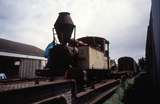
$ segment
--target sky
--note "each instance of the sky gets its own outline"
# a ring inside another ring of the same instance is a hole
[[[59,12],[70,12],[73,21],[76,26],[76,38],[87,36],[98,36],[106,38],[110,43],[110,56],[113,60],[123,56],[130,56],[137,60],[139,58],[145,55],[145,43],[146,39],[147,27],[149,23],[149,19],[151,4],[151,0],[0,0],[0,38],[2,38],[15,41],[32,45],[36,46],[44,50],[48,44],[52,41],[52,29],[57,18]]]

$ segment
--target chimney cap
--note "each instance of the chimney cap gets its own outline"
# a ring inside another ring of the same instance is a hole
[[[59,15],[70,15],[70,13],[68,12],[60,12]]]

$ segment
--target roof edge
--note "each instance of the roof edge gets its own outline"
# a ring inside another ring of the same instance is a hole
[[[19,54],[6,52],[0,52],[0,56],[4,56],[13,57],[22,58],[33,59],[46,60],[48,60],[44,57],[35,56],[29,55]]]

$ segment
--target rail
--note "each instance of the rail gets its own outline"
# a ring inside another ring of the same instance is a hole
[[[39,84],[38,84],[31,86],[31,85],[27,87],[12,89],[3,90],[6,88],[0,91],[0,96],[1,100],[7,104],[13,103],[20,104],[26,104],[30,103],[41,104],[46,104],[47,102],[58,101],[56,100],[60,98],[63,99],[68,99],[66,104],[82,104],[86,103],[93,104],[99,104],[99,102],[102,102],[104,98],[106,99],[112,95],[119,84],[121,82],[118,80],[108,80],[98,83],[94,85],[94,88],[88,88],[81,92],[77,93],[76,90],[76,85],[74,80],[59,80],[50,82],[44,81],[40,81]],[[18,84],[20,84],[19,82]]]
[[[69,91],[68,89],[71,89],[71,93],[75,92],[74,91],[75,85],[74,87],[75,83],[73,80],[58,80],[60,81],[47,82],[49,83],[34,85],[36,86],[31,86],[23,88],[9,90],[5,91],[1,91],[0,93],[1,103],[2,101],[6,104],[14,103],[17,104],[26,104],[35,102],[48,98],[52,96],[56,96],[57,94],[61,93],[60,91],[64,90],[64,91],[68,90]]]
[[[84,102],[88,102],[90,104],[98,104],[98,102],[102,102],[103,99],[101,98],[106,98],[107,95],[108,97],[112,95],[112,94],[115,90],[117,88],[117,84],[118,86],[120,82],[119,80],[111,80],[109,81],[108,81],[95,85],[95,88],[93,89],[88,89],[88,91],[82,92],[77,94],[77,100],[76,104],[84,104]]]

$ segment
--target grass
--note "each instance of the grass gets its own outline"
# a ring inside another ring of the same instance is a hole
[[[130,78],[132,79],[126,79],[125,81],[121,81],[121,83],[116,91],[114,95],[112,95],[112,97],[105,101],[103,104],[124,104],[124,98],[128,90],[131,89],[134,84],[134,78]]]

